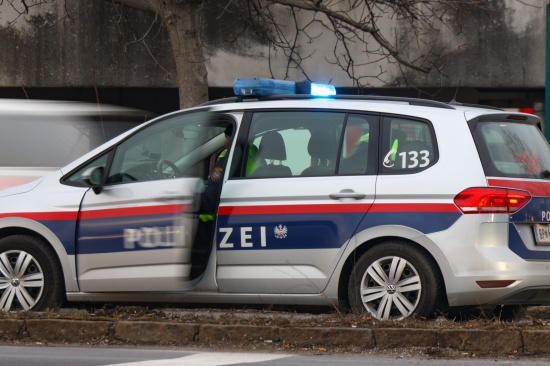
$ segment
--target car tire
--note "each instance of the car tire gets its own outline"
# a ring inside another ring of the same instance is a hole
[[[0,310],[5,311],[30,310],[37,311],[60,307],[63,298],[64,286],[61,267],[54,251],[44,241],[32,236],[24,235],[14,235],[0,239]]]
[[[436,269],[437,265],[435,261],[419,249],[403,241],[389,241],[377,245],[366,251],[359,259],[352,271],[348,286],[348,295],[351,309],[356,312],[366,312],[378,320],[400,320],[413,315],[425,318],[432,318],[438,310],[442,311],[445,297],[443,281]]]

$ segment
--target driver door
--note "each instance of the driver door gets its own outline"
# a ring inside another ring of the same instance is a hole
[[[113,149],[82,169],[88,169],[96,164],[104,167],[103,184],[88,191],[83,198],[78,223],[76,256],[78,280],[82,292],[173,291],[189,289],[190,255],[195,232],[196,203],[194,199],[201,188],[205,159],[223,143],[223,129],[210,122],[211,112],[197,112],[173,114],[146,126],[119,143]]]

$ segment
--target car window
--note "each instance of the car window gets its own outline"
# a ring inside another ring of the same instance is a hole
[[[198,112],[174,115],[168,117],[146,127],[131,136],[117,146],[107,177],[107,183],[111,184],[168,179],[181,176],[202,176],[203,162],[206,157],[213,152],[214,146],[220,147],[223,143],[224,138],[223,134],[224,128],[219,122],[211,119],[212,115],[207,112]],[[207,144],[208,142],[217,139],[223,142]]]
[[[76,171],[67,176],[63,181],[66,185],[67,184],[74,186],[84,187],[86,185],[82,181],[82,174],[89,169],[95,167],[101,167],[105,168],[106,167],[109,155],[109,152],[107,152],[102,155],[94,159],[83,166]]]
[[[244,176],[254,178],[299,177],[363,174],[367,172],[370,130],[377,120],[374,116],[351,115],[341,112],[297,111],[286,111],[282,112],[263,112],[255,113],[252,117],[250,131],[246,148],[247,154],[245,158],[246,166]]]
[[[550,173],[544,173],[550,171],[550,150],[547,142],[538,128],[531,124],[508,122],[496,122],[480,122],[474,134],[477,145],[485,148],[481,154],[481,160],[487,175],[501,177],[513,177],[534,178],[547,177]]]
[[[413,173],[427,169],[436,163],[438,157],[433,130],[428,122],[397,117],[384,117],[383,124],[382,154],[380,157],[382,160],[382,173],[393,174],[402,174]]]
[[[372,127],[377,120],[375,116],[359,115],[350,115],[347,120],[341,152],[338,173],[340,175],[364,174],[368,172],[369,164],[369,150],[373,150],[371,145],[376,145],[377,139],[371,133]],[[375,166],[371,163],[371,169],[374,173]]]
[[[40,116],[22,113],[21,115],[0,115],[0,167],[32,167],[36,168],[55,167],[62,167],[112,138],[129,129],[134,127],[143,122],[141,118],[134,117],[134,119],[115,116],[111,118],[105,115],[101,121],[92,116],[55,116],[46,115]],[[25,148],[21,148],[22,143]]]

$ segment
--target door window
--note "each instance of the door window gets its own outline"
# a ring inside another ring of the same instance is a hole
[[[413,173],[427,169],[437,162],[437,152],[434,135],[431,125],[424,121],[393,117],[384,117],[383,124],[382,154],[380,157],[382,160],[382,172],[392,174],[402,174]]]
[[[287,112],[260,112],[253,115],[246,150],[244,177],[259,178],[295,177],[365,174],[368,168],[369,134],[376,120],[375,116],[348,115],[347,113],[329,112],[285,111]]]
[[[204,168],[202,163],[207,156],[213,152],[213,146],[222,145],[214,140],[224,140],[223,133],[224,127],[211,120],[207,112],[199,112],[172,116],[141,130],[120,144],[116,149],[107,180],[111,184],[131,182],[137,182],[167,179],[185,176],[201,176]]]
[[[206,177],[208,170],[208,162],[213,154],[221,149],[225,140],[224,129],[232,121],[230,117],[213,114],[205,111],[174,115],[143,128],[116,146],[89,161],[72,172],[64,180],[65,184],[77,186],[85,186],[81,180],[82,173],[93,167],[101,166],[108,170],[106,185],[169,179],[177,177]],[[113,153],[112,163],[108,164]]]

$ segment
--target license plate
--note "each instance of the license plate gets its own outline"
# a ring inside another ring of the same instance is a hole
[[[550,225],[537,225],[533,226],[536,243],[538,245],[550,245]]]

